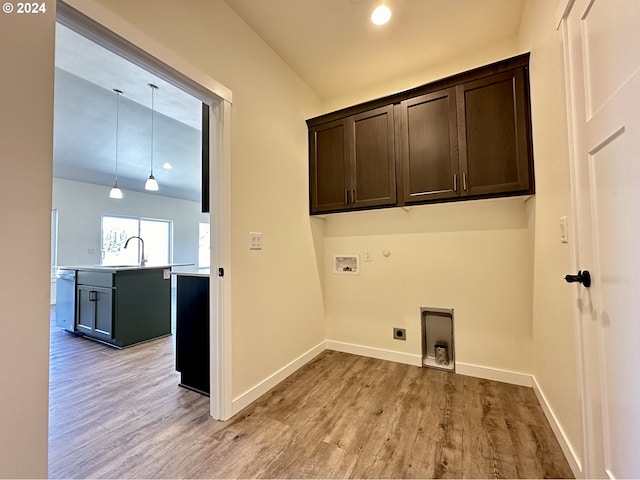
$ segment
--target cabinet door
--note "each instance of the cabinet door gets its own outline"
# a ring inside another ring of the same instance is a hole
[[[92,298],[93,298],[91,287],[85,286],[77,286],[76,304],[77,326],[79,332],[90,334],[93,333],[95,317],[95,310]]]
[[[113,337],[113,293],[112,289],[99,287],[94,287],[95,297],[95,313],[94,336],[107,340],[111,340]]]
[[[520,191],[525,192],[531,191],[529,134],[528,127],[528,96],[522,68],[457,86],[458,119],[460,158],[460,166],[462,174],[462,195],[478,195]]]
[[[395,165],[393,104],[350,117],[348,121],[351,129],[350,181],[351,191],[346,195],[351,208],[374,206],[391,205],[396,204],[396,184]]]
[[[113,294],[111,288],[80,285],[77,288],[77,304],[78,330],[87,335],[96,338],[104,340],[111,340],[113,331]]]
[[[345,209],[349,201],[347,197],[350,188],[348,184],[349,180],[348,166],[349,162],[349,137],[346,120],[338,120],[314,128],[309,131],[310,163],[310,205],[311,213],[326,212]]]
[[[458,196],[459,177],[455,88],[445,89],[401,102],[399,112],[401,127],[401,142],[400,151],[402,167],[403,199],[405,203],[420,202]]]

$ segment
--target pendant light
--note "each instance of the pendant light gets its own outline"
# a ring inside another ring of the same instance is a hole
[[[112,89],[116,94],[116,121],[115,144],[115,182],[110,192],[109,197],[115,199],[122,199],[123,195],[121,190],[118,186],[118,147],[119,125],[119,100],[120,96],[123,92],[117,89]]]
[[[157,88],[159,88],[155,85],[150,83],[148,85],[151,89],[151,141],[150,164],[150,175],[146,181],[145,186],[145,190],[154,191],[158,191],[159,187],[157,182],[153,174],[153,159],[154,141],[153,143],[154,135],[154,93]]]

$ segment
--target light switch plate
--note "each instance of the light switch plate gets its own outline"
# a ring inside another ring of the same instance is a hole
[[[562,243],[567,244],[568,242],[568,235],[567,218],[568,217],[564,216],[560,218],[560,239]]]
[[[262,233],[260,232],[249,232],[250,238],[250,242],[249,249],[252,250],[262,250]]]

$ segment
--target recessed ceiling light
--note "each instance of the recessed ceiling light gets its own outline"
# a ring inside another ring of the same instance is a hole
[[[169,162],[165,162],[162,166],[164,169],[169,170],[173,168],[172,166]]]
[[[383,25],[387,23],[390,19],[392,15],[391,11],[388,7],[384,5],[379,5],[373,12],[371,16],[371,20],[374,24],[379,25]]]

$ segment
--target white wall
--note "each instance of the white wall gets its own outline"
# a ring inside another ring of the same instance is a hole
[[[513,56],[521,52],[516,49],[517,39],[514,35],[512,39],[485,46],[481,49],[467,51],[464,55],[454,57],[444,62],[421,67],[412,73],[395,78],[385,82],[367,87],[332,98],[323,99],[323,111],[328,112],[389,95],[415,87],[468,70]]]
[[[421,326],[420,307],[454,308],[456,362],[514,372],[531,373],[531,255],[525,203],[522,198],[513,198],[410,207],[409,212],[399,208],[332,216],[325,221],[325,259],[327,338],[333,341],[419,356],[421,352]],[[334,255],[356,253],[363,259],[365,248],[372,251],[372,262],[362,262],[360,276],[335,275],[330,265]],[[407,341],[393,340],[393,327],[406,328]],[[390,252],[389,258],[382,255],[385,249]]]
[[[330,215],[325,219],[325,302],[328,340],[345,344],[355,344],[384,351],[419,356],[421,352],[420,329],[420,307],[454,308],[456,362],[512,372],[532,374],[532,271],[533,259],[528,207],[520,198],[439,204],[411,207],[408,212],[398,209]],[[470,52],[465,56],[370,88],[366,99],[360,93],[324,101],[324,107],[337,108],[378,97],[519,54],[515,37],[506,42]],[[363,253],[366,247],[374,253],[373,263],[362,263],[362,273],[358,278],[334,275],[330,269],[334,254]],[[407,341],[399,341],[392,338],[393,326],[407,328]],[[383,249],[392,252],[389,258],[382,257]]]
[[[535,234],[533,313],[533,372],[539,387],[556,419],[569,448],[568,456],[576,474],[576,466],[583,460],[581,410],[579,397],[575,328],[572,315],[571,287],[562,280],[570,270],[569,245],[560,243],[559,222],[561,216],[570,216],[569,197],[568,136],[566,123],[562,40],[560,32],[556,30],[560,5],[566,4],[566,0],[546,1],[527,0],[519,35],[520,49],[531,51],[530,69],[533,131],[537,194],[532,206],[531,227]]]
[[[2,225],[1,258],[3,273],[0,277],[0,364],[2,368],[2,382],[0,400],[0,478],[47,478],[48,373],[49,327],[51,180],[53,148],[52,127],[53,116],[54,40],[55,2],[47,2],[47,12],[34,15],[0,14],[0,57],[2,64],[0,83],[0,221]]]
[[[315,246],[318,229],[308,215],[308,164],[306,119],[320,113],[320,100],[248,26],[221,0],[169,0],[154,3],[151,13],[148,2],[132,2],[128,0],[99,0],[99,4],[108,9],[231,90],[233,94],[231,138],[231,263],[226,281],[231,281],[231,298],[232,350],[233,396],[239,397],[324,340],[324,312],[321,283]],[[263,251],[249,251],[249,232],[263,232]],[[85,12],[91,2],[73,2]]]
[[[88,265],[101,263],[101,218],[103,214],[123,215],[168,220],[173,221],[173,263],[190,263],[198,266],[198,251],[199,223],[209,223],[209,215],[201,213],[201,203],[145,193],[123,190],[124,199],[118,200],[109,198],[110,187],[101,186],[93,184],[54,178],[53,185],[53,208],[58,209],[58,265]]]

